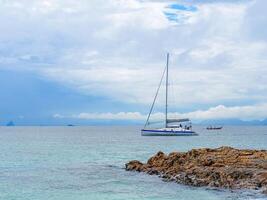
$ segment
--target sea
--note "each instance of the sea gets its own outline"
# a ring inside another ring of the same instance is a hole
[[[267,149],[267,126],[226,126],[221,130],[208,131],[202,126],[194,127],[200,136],[184,137],[142,137],[138,126],[80,126],[75,127],[0,127],[0,200],[126,200],[243,200],[267,199],[267,197],[257,191],[243,190],[228,190],[203,187],[199,188],[177,184],[172,182],[164,182],[158,177],[141,173],[125,171],[125,163],[136,159],[145,162],[150,157],[159,151],[167,153],[175,151],[187,151],[193,148],[229,146],[238,148],[261,149]]]

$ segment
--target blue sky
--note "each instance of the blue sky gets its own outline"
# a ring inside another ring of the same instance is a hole
[[[193,0],[189,1],[178,0],[174,1],[130,0],[63,0],[16,0],[0,1],[0,22],[2,30],[0,34],[0,124],[4,124],[11,120],[18,124],[56,124],[79,123],[84,124],[104,121],[110,123],[125,120],[141,122],[145,120],[165,63],[166,52],[171,52],[170,75],[173,94],[170,107],[172,114],[181,117],[189,117],[196,120],[238,118],[245,120],[266,118],[267,102],[267,17],[264,12],[267,5],[265,0],[214,1],[210,0],[204,1]],[[153,116],[156,120],[162,118],[163,97],[158,99],[158,107]]]

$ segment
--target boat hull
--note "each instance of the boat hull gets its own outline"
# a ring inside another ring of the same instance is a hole
[[[223,128],[221,127],[208,128],[210,127],[206,128],[208,130],[221,130]]]
[[[180,130],[176,131],[163,130],[143,129],[141,131],[141,135],[144,136],[197,136],[198,134],[193,131],[184,131]]]

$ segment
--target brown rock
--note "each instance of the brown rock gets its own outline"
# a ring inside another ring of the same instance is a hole
[[[246,188],[251,189],[259,189],[265,193],[267,190],[267,151],[263,150],[241,150],[228,147],[221,147],[216,149],[202,148],[204,149],[194,149],[185,153],[183,152],[174,152],[167,155],[162,152],[158,152],[155,156],[153,156],[144,164],[136,160],[130,162],[126,164],[126,170],[142,172],[145,172],[152,175],[159,175],[165,180],[195,186],[203,186],[218,187],[236,189]]]
[[[142,171],[143,169],[142,170],[143,165],[140,161],[136,160],[132,160],[134,161],[130,161],[130,162],[126,164],[126,170],[133,171]]]

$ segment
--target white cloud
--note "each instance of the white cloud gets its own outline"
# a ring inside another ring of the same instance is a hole
[[[144,119],[144,116],[142,115],[138,112],[120,112],[115,114],[111,113],[80,113],[79,115],[75,116],[80,119],[104,119],[121,120],[125,119],[128,120],[137,120]]]
[[[220,106],[213,107],[205,111],[203,110],[188,113],[184,114],[194,119],[238,119],[249,120],[260,119],[264,119],[266,118],[266,114],[267,104],[260,104],[260,105],[240,106],[229,107],[222,105],[218,105]]]
[[[118,113],[81,113],[76,115],[66,116],[59,114],[54,114],[53,117],[56,118],[62,119],[65,118],[74,118],[78,119],[95,120],[144,120],[145,118],[146,117],[138,112],[120,112]]]
[[[22,0],[0,1],[0,22],[3,30],[0,34],[0,67],[19,68],[34,70],[40,75],[89,95],[105,96],[114,100],[129,103],[150,104],[165,64],[165,52],[170,51],[172,55],[171,66],[171,77],[178,105],[188,107],[192,104],[209,105],[215,105],[232,102],[233,105],[244,104],[248,102],[262,104],[267,100],[267,81],[265,77],[267,72],[267,38],[265,32],[267,19],[264,8],[266,4],[265,0],[245,1],[208,1],[178,1],[182,3],[188,3],[195,6],[198,10],[191,12],[180,10],[171,10],[167,6],[177,1],[101,0],[66,0],[50,0],[42,1]],[[178,22],[169,22],[163,12],[173,12],[177,14]]]
[[[198,110],[193,112],[183,113],[169,113],[169,118],[190,118],[194,120],[220,119],[241,119],[246,120],[265,119],[266,117],[267,104],[259,104],[261,105],[244,106],[240,106],[228,107],[223,105],[219,105],[215,107],[212,107],[207,110]],[[81,113],[76,115],[66,116],[58,114],[54,114],[54,118],[72,118],[90,120],[145,120],[147,116],[138,112],[121,112],[117,113]],[[160,120],[164,119],[164,113],[157,112],[152,114],[151,117],[152,120]]]

